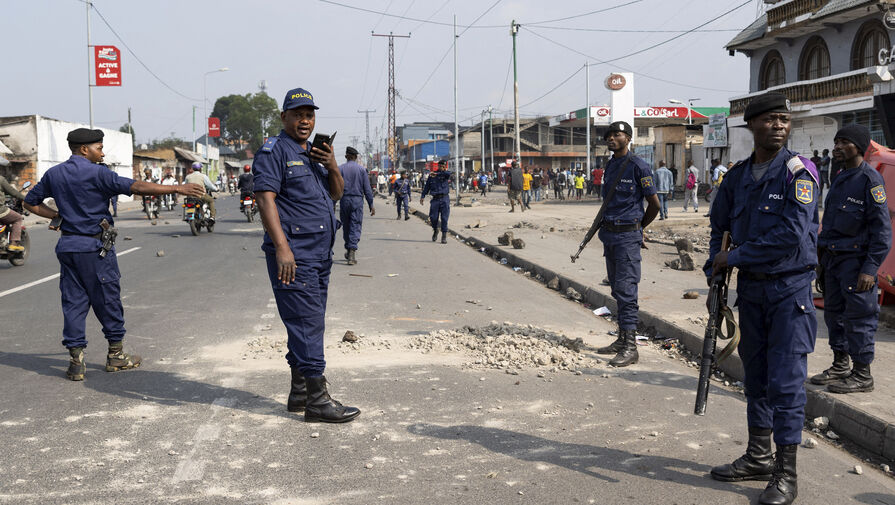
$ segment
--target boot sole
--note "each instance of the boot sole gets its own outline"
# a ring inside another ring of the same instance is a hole
[[[596,350],[597,354],[610,355],[610,354],[614,355],[619,353],[622,349],[598,349]]]
[[[131,365],[123,366],[118,367],[106,365],[105,370],[107,372],[113,372],[124,371],[134,369],[140,367],[141,363]]]
[[[845,390],[838,390],[832,389],[828,387],[827,390],[832,393],[839,394],[844,394],[862,392],[872,392],[874,389],[873,385],[868,387],[856,388]]]
[[[636,364],[639,362],[636,360],[629,363],[624,363],[614,364],[610,361],[609,366],[620,368],[626,367],[632,365]]]
[[[838,381],[848,377],[850,375],[844,375],[842,376],[819,379],[812,378],[808,380],[811,384],[818,385],[827,385]]]
[[[66,374],[66,376],[69,380],[74,381],[83,381],[85,378],[85,374],[75,374],[77,375],[70,374]]]
[[[731,482],[754,481],[770,481],[773,474],[751,476],[747,477],[731,477],[721,476],[714,474],[710,474],[710,476],[713,480],[725,482]]]
[[[353,416],[345,418],[335,419],[331,419],[323,418],[312,416],[308,416],[306,412],[304,419],[305,422],[313,423],[317,422],[326,423],[336,424],[349,422],[359,417],[360,413],[359,412]]]
[[[301,412],[305,410],[305,405],[300,405],[302,406],[287,406],[287,411],[295,413],[296,412]]]

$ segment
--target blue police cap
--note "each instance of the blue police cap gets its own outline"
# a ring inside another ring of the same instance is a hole
[[[104,134],[101,130],[97,129],[78,128],[70,132],[67,136],[68,143],[77,145],[86,144],[91,144],[103,141]]]
[[[282,109],[284,111],[304,106],[310,106],[316,109],[320,109],[314,103],[313,97],[310,92],[302,88],[295,88],[295,89],[288,91],[285,96]]]

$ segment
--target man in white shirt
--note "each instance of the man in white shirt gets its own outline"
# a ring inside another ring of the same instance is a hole
[[[721,159],[714,159],[712,162],[712,190],[709,196],[709,211],[704,217],[710,217],[711,210],[719,187],[724,175],[727,171],[727,168],[721,164]]]

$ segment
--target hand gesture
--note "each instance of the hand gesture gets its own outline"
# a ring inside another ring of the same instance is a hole
[[[335,164],[335,159],[330,145],[324,143],[323,145],[327,150],[323,150],[315,147],[312,147],[309,154],[312,161],[320,163],[327,167],[329,167]]]
[[[203,187],[197,184],[190,183],[186,183],[178,186],[174,186],[176,192],[180,194],[185,196],[196,197],[201,197],[203,194]]]

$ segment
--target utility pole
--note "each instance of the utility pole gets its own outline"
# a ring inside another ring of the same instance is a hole
[[[586,129],[586,149],[587,157],[586,168],[587,170],[586,174],[587,179],[591,177],[591,118],[589,101],[590,103],[589,84],[589,64],[586,60],[585,64],[586,86],[586,105],[585,109]]]
[[[375,108],[374,110],[359,110],[356,112],[365,114],[366,122],[366,139],[364,147],[365,164],[368,169],[372,166],[372,156],[371,152],[372,146],[370,139],[370,118],[369,114],[372,112],[376,112]]]
[[[90,79],[91,71],[91,40],[90,17],[90,9],[93,5],[89,0],[85,2],[86,10],[87,43],[87,50],[88,70],[87,74],[88,78],[88,91],[89,113],[89,125],[92,130],[94,125],[93,108],[93,100],[91,78]]]
[[[128,131],[132,138],[132,143],[136,144],[135,143],[135,140],[133,136],[132,119],[131,112],[131,107],[128,107]]]
[[[395,160],[396,140],[395,135],[396,131],[395,116],[395,100],[396,94],[394,68],[394,38],[410,38],[410,34],[406,35],[395,35],[390,32],[389,34],[379,34],[371,33],[375,37],[388,37],[389,42],[388,51],[388,69],[389,75],[387,125],[388,129],[387,134],[387,145],[389,161],[393,169],[395,168]]]
[[[514,87],[514,109],[515,143],[515,151],[514,155],[521,167],[521,149],[520,132],[519,109],[519,95],[517,69],[516,44],[516,36],[520,25],[513,20],[511,23],[511,31],[513,46],[513,65]]]
[[[193,104],[192,109],[192,129],[193,147],[192,151],[196,153],[196,112],[197,106]]]
[[[494,159],[493,136],[493,122],[492,107],[490,104],[488,108],[489,118],[489,144],[490,162],[489,171],[494,169]]]
[[[459,157],[460,143],[458,121],[458,81],[457,48],[457,42],[456,15],[454,15],[453,32],[454,73],[454,130],[455,148],[454,152],[455,180],[455,184],[457,195],[458,204],[460,200],[460,178],[462,174],[459,163]]]
[[[485,160],[484,151],[485,153],[484,140],[485,129],[484,127],[485,121],[484,123],[485,109],[481,113],[481,169],[482,173],[485,173],[485,163],[484,165]]]

